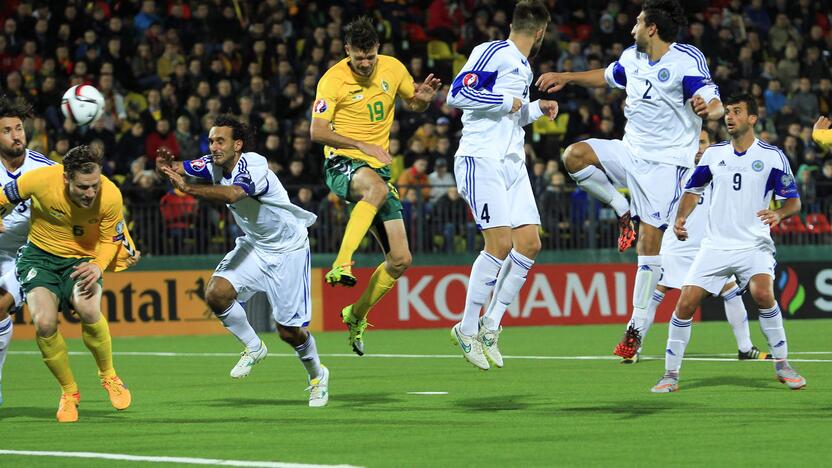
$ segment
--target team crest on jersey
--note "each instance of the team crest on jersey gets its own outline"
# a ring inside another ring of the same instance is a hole
[[[476,88],[479,80],[478,75],[474,73],[467,73],[463,78],[462,83],[464,87],[469,88]]]
[[[670,73],[668,69],[667,68],[663,68],[659,70],[658,74],[658,78],[660,82],[666,82],[670,77]]]
[[[196,171],[200,171],[205,168],[206,162],[202,159],[197,159],[190,161],[191,168]]]
[[[386,80],[382,80],[381,83],[381,87],[384,92],[388,92],[390,88],[389,84]]]
[[[116,230],[117,234],[122,234],[124,231],[124,220],[120,221],[116,224]]]
[[[753,170],[757,172],[761,172],[763,170],[764,166],[763,162],[760,160],[754,160],[751,166]]]
[[[327,111],[328,107],[326,102],[325,99],[319,99],[314,103],[313,110],[316,113],[323,113]]]

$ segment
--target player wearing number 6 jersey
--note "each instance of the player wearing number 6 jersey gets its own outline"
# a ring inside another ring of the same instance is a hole
[[[773,281],[775,268],[774,245],[770,235],[770,227],[778,224],[783,219],[800,211],[801,204],[788,159],[781,150],[756,139],[753,129],[758,114],[756,101],[751,95],[737,95],[727,99],[725,120],[731,139],[730,144],[713,145],[707,149],[688,182],[675,219],[674,232],[680,241],[688,238],[688,220],[705,188],[712,184],[712,198],[709,205],[697,209],[708,209],[707,227],[704,239],[685,280],[681,295],[670,323],[666,352],[666,373],[652,389],[656,394],[678,390],[679,370],[691,332],[692,317],[705,295],[719,293],[726,281],[733,275],[741,288],[748,287],[759,308],[759,322],[773,356],[777,378],[791,389],[800,389],[806,385],[806,380],[790,367],[787,361],[787,344],[781,313],[774,296]],[[769,210],[772,197],[784,201],[779,209]]]
[[[525,164],[524,131],[522,127],[545,115],[554,120],[557,113],[557,102],[541,100],[529,102],[529,88],[533,80],[533,73],[528,60],[536,55],[542,44],[550,18],[548,11],[539,0],[520,1],[514,9],[509,40],[488,42],[475,47],[463,69],[457,76],[447,97],[447,104],[463,110],[463,133],[455,158],[455,178],[460,193],[466,200],[485,239],[485,247],[474,262],[469,280],[462,322],[451,329],[452,340],[459,345],[465,358],[475,366],[485,370],[490,368],[489,361],[497,367],[504,366],[498,346],[501,319],[506,309],[516,298],[541,247],[538,231],[540,218]],[[493,291],[492,299],[482,319],[479,313]]]
[[[635,43],[607,68],[578,73],[548,73],[541,76],[537,83],[541,90],[556,91],[571,82],[588,87],[615,87],[626,91],[625,115],[627,119],[623,140],[591,139],[568,146],[563,156],[564,165],[578,185],[595,198],[611,206],[620,217],[619,251],[629,248],[635,237],[631,220],[639,223],[637,250],[638,262],[634,285],[632,325],[613,353],[629,360],[637,353],[647,317],[650,298],[662,274],[660,250],[663,232],[681,195],[680,185],[696,154],[702,119],[717,120],[724,114],[717,87],[711,81],[706,60],[700,51],[692,46],[673,42],[685,21],[684,11],[677,0],[645,0],[632,32]],[[629,203],[615,188],[629,189],[631,199]]]
[[[336,258],[325,278],[330,285],[354,286],[357,281],[352,272],[352,256],[371,227],[385,255],[385,261],[377,267],[359,301],[341,310],[341,318],[349,330],[349,342],[354,352],[361,356],[364,352],[363,333],[368,324],[366,318],[370,308],[388,292],[412,262],[402,218],[402,207],[396,190],[389,182],[391,157],[388,152],[390,130],[393,120],[396,97],[400,97],[409,109],[416,112],[425,112],[441,83],[431,74],[418,87],[403,64],[393,57],[378,54],[379,40],[371,21],[359,17],[346,27],[344,46],[348,57],[328,70],[318,83],[316,99],[312,111],[311,140],[325,145],[325,183],[336,195],[354,205]]]

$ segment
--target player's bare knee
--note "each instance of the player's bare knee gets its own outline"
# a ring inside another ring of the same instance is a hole
[[[391,275],[395,278],[399,278],[409,268],[412,263],[412,255],[408,252],[403,252],[405,253],[391,254],[387,261],[387,266]]]
[[[486,245],[485,251],[490,254],[500,259],[504,259],[507,257],[513,246],[512,240],[510,234],[505,236],[493,237],[489,239]]]
[[[42,316],[38,316],[33,318],[33,323],[34,323],[37,335],[41,337],[50,337],[54,335],[57,331],[57,321],[52,319],[46,318]]]
[[[278,324],[276,329],[281,340],[295,347],[299,346],[305,343],[307,339],[307,333],[302,327],[289,327]]]
[[[751,293],[753,299],[758,306],[762,308],[771,308],[776,304],[776,300],[773,291],[765,289],[755,290]]]
[[[542,248],[542,244],[540,238],[537,236],[530,236],[530,237],[521,241],[515,248],[517,251],[526,257],[532,259],[536,258]]]
[[[380,179],[378,181],[371,184],[362,194],[362,201],[369,203],[377,208],[380,208],[386,200],[390,188]]]
[[[206,289],[206,302],[215,314],[219,314],[227,310],[236,298],[236,292],[230,284],[226,281],[222,282],[216,281],[212,277]]]
[[[583,142],[580,142],[569,145],[562,155],[562,163],[569,173],[575,173],[588,166],[588,151],[591,151],[591,147],[587,144]]]

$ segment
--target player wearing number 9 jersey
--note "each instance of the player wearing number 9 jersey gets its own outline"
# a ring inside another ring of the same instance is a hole
[[[371,227],[385,255],[385,261],[379,265],[369,281],[367,288],[357,302],[342,309],[342,319],[349,329],[349,342],[356,354],[363,355],[363,332],[367,325],[366,317],[370,309],[395,283],[412,262],[402,218],[402,207],[395,189],[389,183],[390,176],[389,133],[393,122],[395,101],[398,95],[410,111],[421,112],[427,109],[441,83],[430,74],[418,87],[403,64],[395,58],[378,54],[380,43],[372,23],[363,17],[351,22],[345,29],[345,49],[347,57],[328,70],[318,83],[316,99],[313,106],[310,134],[312,140],[325,145],[324,175],[327,186],[339,197],[354,205],[337,256],[325,278],[330,285],[354,286],[357,281],[352,272],[352,256]]]
[[[770,235],[770,227],[800,211],[801,204],[788,159],[781,150],[756,139],[753,128],[757,120],[757,102],[751,95],[738,95],[727,98],[725,120],[731,139],[730,143],[711,146],[705,152],[688,182],[676,216],[673,233],[681,240],[688,239],[687,222],[693,209],[708,209],[708,216],[705,237],[684,282],[681,295],[670,323],[666,352],[666,373],[652,389],[656,394],[678,390],[679,372],[686,347],[691,335],[692,317],[705,295],[719,293],[728,278],[735,276],[740,287],[748,288],[759,309],[759,321],[774,359],[776,376],[791,389],[799,389],[806,385],[806,380],[790,367],[787,361],[787,344],[781,313],[774,296],[773,281],[775,271],[774,244]],[[708,185],[713,185],[710,205],[697,208],[697,201]],[[784,202],[776,211],[768,209],[773,197]]]

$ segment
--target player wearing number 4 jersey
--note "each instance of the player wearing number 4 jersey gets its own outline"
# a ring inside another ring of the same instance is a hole
[[[687,184],[675,219],[674,232],[680,241],[688,238],[688,220],[693,209],[708,209],[706,235],[685,280],[681,295],[670,323],[666,352],[666,373],[652,389],[654,393],[678,391],[679,372],[686,346],[690,338],[693,314],[706,294],[718,294],[726,282],[733,274],[742,288],[748,287],[759,308],[759,321],[774,359],[776,377],[793,390],[806,386],[806,380],[788,365],[787,344],[781,313],[774,296],[773,281],[775,268],[774,245],[770,235],[770,227],[778,224],[783,219],[800,211],[801,204],[788,159],[779,149],[756,139],[753,128],[757,120],[757,102],[751,95],[737,95],[727,99],[725,120],[731,139],[730,143],[711,146],[705,152]],[[704,189],[713,184],[711,205],[697,208],[697,203]],[[772,197],[784,201],[780,209],[768,210]]]
[[[390,176],[389,133],[393,120],[396,96],[400,97],[409,109],[416,112],[425,112],[441,82],[431,74],[418,87],[403,64],[393,57],[378,55],[379,40],[371,21],[359,17],[346,27],[344,43],[347,57],[328,70],[318,83],[316,99],[312,110],[311,139],[325,145],[325,183],[336,195],[354,205],[336,259],[324,279],[331,285],[355,286],[357,280],[352,273],[352,257],[370,228],[385,254],[385,261],[377,267],[359,300],[341,310],[341,318],[349,331],[349,342],[355,354],[364,355],[363,333],[366,328],[368,311],[389,291],[412,262],[402,217],[402,207],[396,190],[389,182]]]
[[[479,369],[488,370],[491,364],[502,368],[503,361],[498,345],[501,320],[507,308],[516,298],[541,247],[538,231],[540,218],[525,164],[524,131],[522,127],[545,115],[554,120],[558,104],[554,101],[529,101],[529,88],[534,78],[528,60],[539,52],[550,18],[547,9],[540,1],[519,1],[514,11],[508,40],[485,43],[475,47],[461,73],[457,75],[447,99],[449,105],[463,110],[463,133],[455,158],[455,175],[460,194],[465,198],[485,239],[485,247],[474,262],[469,280],[462,322],[451,329],[452,340],[459,345],[465,358]],[[484,315],[480,320],[480,312],[490,294],[492,298]]]
[[[316,216],[292,204],[286,191],[261,155],[247,151],[248,129],[232,116],[218,116],[209,132],[209,147],[211,154],[195,160],[176,162],[166,149],[158,150],[157,169],[169,179],[177,189],[197,197],[226,204],[245,235],[237,239],[235,248],[219,263],[206,288],[206,302],[223,324],[245,347],[240,359],[230,372],[232,378],[246,377],[253,366],[267,357],[267,348],[249,323],[241,303],[257,292],[264,292],[268,299],[280,338],[293,348],[308,374],[310,395],[309,407],[319,407],[328,404],[329,370],[320,363],[314,337],[306,329],[311,319],[310,255],[307,228],[315,222]],[[185,174],[205,180],[209,184],[190,184],[183,180]]]
[[[619,250],[628,249],[635,237],[631,221],[637,221],[639,227],[637,247],[638,259],[633,295],[633,323],[613,352],[625,359],[631,359],[637,351],[648,313],[649,300],[662,274],[660,250],[663,232],[681,195],[680,183],[688,169],[694,165],[702,119],[717,120],[724,114],[717,87],[712,83],[704,55],[693,46],[673,42],[685,20],[684,12],[677,0],[645,0],[632,32],[635,43],[607,68],[578,73],[548,73],[541,76],[537,83],[541,90],[557,91],[570,82],[589,87],[609,86],[626,90],[625,115],[627,119],[623,140],[591,139],[568,146],[563,156],[564,165],[578,185],[595,198],[610,205],[620,217]],[[629,189],[631,199],[629,203],[615,188]]]

